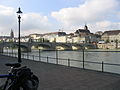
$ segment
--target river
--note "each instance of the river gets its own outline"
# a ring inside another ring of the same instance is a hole
[[[28,58],[26,55],[26,59],[27,58],[33,59],[38,61],[39,59],[39,57],[33,57],[36,56],[40,56],[38,55],[42,56],[41,61],[46,62],[47,60],[48,59],[44,57],[52,57],[52,58],[48,58],[50,64],[51,63],[56,63],[56,59],[53,59],[57,57],[58,58],[59,58],[58,61],[58,63],[64,65],[68,65],[68,59],[70,59],[70,66],[77,67],[78,67],[82,68],[83,66],[83,62],[77,62],[79,61],[83,61],[83,52],[81,51],[57,51],[57,56],[56,55],[56,51],[40,51],[40,55],[39,52],[39,50],[31,50],[33,51],[29,53],[25,53],[23,54],[30,55]],[[84,52],[84,59],[85,63],[84,67],[87,69],[97,70],[101,71],[102,70],[102,66],[101,64],[89,63],[85,62],[88,61],[97,62],[102,63],[102,61],[105,63],[120,64],[120,50],[110,50],[106,49],[106,50],[95,49],[93,50],[88,50]],[[105,65],[104,63],[104,71],[108,72],[119,73],[120,75],[120,66],[110,65]],[[12,52],[12,50],[4,50],[4,52]],[[13,50],[13,52],[17,52],[17,50]],[[74,60],[79,60],[77,61],[72,61]],[[108,51],[113,51],[111,52],[107,52]],[[67,60],[62,60],[62,59],[66,59]],[[92,52],[94,51],[98,51],[96,52]],[[102,52],[98,52],[99,51],[103,51]],[[114,52],[114,51],[118,51],[118,52]],[[103,52],[104,50],[105,52]]]

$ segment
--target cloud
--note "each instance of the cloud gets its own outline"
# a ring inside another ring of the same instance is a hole
[[[92,32],[103,31],[116,30],[120,30],[120,22],[116,22],[106,21],[99,21],[101,22],[97,22],[94,24],[89,24],[89,27]]]
[[[26,31],[28,34],[28,30],[29,31],[33,33],[36,33],[34,32],[38,33],[42,33],[47,32],[47,31],[51,26],[51,25],[48,20],[47,16],[43,16],[37,13],[29,13],[25,14],[21,17],[23,18],[22,21],[22,28],[24,31],[23,30],[24,34]]]
[[[120,21],[120,10],[117,14],[117,17]]]
[[[7,33],[9,29],[10,30],[13,25],[15,22],[15,20],[14,16],[15,18],[14,9],[10,7],[7,7],[0,5],[0,34],[2,31],[2,34],[4,30],[4,33]],[[10,31],[9,30],[9,32],[10,32]]]
[[[53,17],[63,24],[65,28],[66,27],[77,26],[86,22],[92,24],[90,23],[94,23],[98,22],[103,21],[110,18],[110,15],[112,15],[116,13],[116,9],[118,6],[118,1],[116,0],[86,0],[84,4],[80,5],[77,7],[64,8],[58,11],[52,12],[51,15]]]
[[[44,16],[38,13],[23,13],[21,20],[21,35],[27,35],[31,33],[42,33],[47,32],[47,29],[48,31],[51,27],[51,24],[50,24],[47,16]],[[18,24],[17,26],[18,22],[16,13],[17,9],[16,11],[14,8],[1,5],[0,6],[0,36],[1,34],[8,35],[9,35],[11,30],[11,28],[12,28],[15,34],[16,37],[18,33]]]
[[[120,28],[120,23],[118,22],[114,22],[112,21],[116,21],[112,19],[120,18],[120,14],[117,10],[119,5],[118,0],[85,0],[85,2],[75,7],[63,8],[58,11],[51,12],[52,19],[47,16],[42,15],[39,13],[34,13],[36,12],[30,13],[23,13],[21,23],[21,35],[27,35],[31,33],[44,33],[49,31],[56,27],[61,26],[60,28],[62,28],[66,31],[67,28],[67,32],[74,32],[76,29],[84,27],[84,24],[86,21],[91,31],[94,32],[98,30],[102,30],[115,29]],[[15,36],[19,35],[18,34],[18,22],[16,13],[17,9],[11,7],[0,5],[0,35],[9,35],[11,28],[12,28],[15,33]],[[57,24],[56,21],[52,21],[53,19],[54,17],[58,22]],[[54,27],[53,28],[53,23],[54,23]],[[111,16],[113,17],[115,18],[111,18]],[[51,23],[49,22],[51,19]],[[62,22],[62,25],[61,24]]]

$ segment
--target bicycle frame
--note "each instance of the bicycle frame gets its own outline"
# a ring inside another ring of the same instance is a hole
[[[13,72],[15,69],[16,68],[20,67],[22,65],[19,63],[8,63],[4,65],[9,66],[11,67],[9,71],[8,70],[9,74],[0,75],[0,78],[7,78],[6,82],[5,80],[5,86],[4,84],[3,90],[6,90],[6,88],[10,79],[13,79],[11,78],[15,76],[13,73]]]
[[[15,75],[3,74],[5,75],[0,75],[0,78],[4,78],[13,77]]]

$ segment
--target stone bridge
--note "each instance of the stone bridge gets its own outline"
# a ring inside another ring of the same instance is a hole
[[[95,48],[97,47],[93,44],[88,44],[90,43],[86,44],[88,43],[84,44],[70,43],[55,43],[51,42],[53,43],[49,42],[21,42],[21,50],[23,51],[30,52],[33,47],[36,48],[44,50],[57,50],[55,49],[60,50],[79,50],[83,48],[83,47],[86,48]],[[16,47],[17,49],[18,45],[18,42],[2,42],[4,43],[0,43],[0,52],[3,52],[3,50],[5,47],[12,48]]]

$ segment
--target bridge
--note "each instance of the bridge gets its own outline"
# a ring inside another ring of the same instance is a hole
[[[84,47],[85,48],[89,48],[87,49],[92,48],[96,48],[96,45],[88,43],[83,44],[73,43],[63,43],[49,42],[21,42],[21,50],[27,52],[31,52],[32,47],[33,48],[37,48],[43,50],[80,50]],[[3,51],[5,47],[12,48],[18,48],[18,42],[2,42],[4,43],[0,43],[0,52],[4,52]]]

